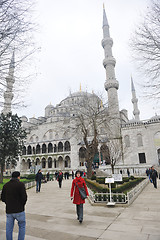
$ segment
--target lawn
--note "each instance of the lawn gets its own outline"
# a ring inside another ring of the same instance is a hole
[[[5,177],[3,180],[3,183],[0,183],[0,190],[2,190],[4,184],[8,182],[9,181],[11,180],[8,178],[6,179]],[[32,181],[34,180],[30,179],[22,178],[24,179],[20,179],[20,181],[25,183],[28,182]]]

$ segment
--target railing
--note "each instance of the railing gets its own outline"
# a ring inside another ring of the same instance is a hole
[[[36,184],[36,182],[34,181],[26,183],[25,184],[25,188],[28,189],[35,186]]]
[[[146,179],[140,183],[130,191],[127,194],[127,195],[123,193],[111,193],[111,200],[117,204],[119,204],[130,205],[141,192],[146,186],[149,182],[149,180],[148,178]],[[89,200],[91,203],[96,205],[97,203],[102,204],[107,204],[110,200],[110,194],[108,193],[94,193],[90,190],[92,189],[88,189],[89,193]]]
[[[128,205],[132,203],[135,199],[141,192],[146,186],[149,182],[149,180],[147,177],[145,180],[140,183],[130,191],[127,193]]]

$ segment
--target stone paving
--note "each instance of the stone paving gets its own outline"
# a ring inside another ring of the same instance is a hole
[[[28,198],[26,209],[26,217],[27,221],[26,232],[26,240],[102,240],[160,240],[160,182],[158,179],[158,189],[154,189],[153,185],[150,182],[147,186],[133,203],[128,207],[119,207],[109,208],[106,206],[91,206],[87,199],[84,208],[84,220],[82,224],[79,223],[76,218],[75,207],[70,199],[71,180],[64,180],[61,190],[58,187],[57,181],[52,181],[42,185],[41,193],[36,193],[34,188],[27,190]],[[5,240],[5,204],[0,201],[0,240]],[[17,222],[14,228],[14,240],[17,240]]]

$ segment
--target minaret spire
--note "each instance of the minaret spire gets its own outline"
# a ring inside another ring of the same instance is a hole
[[[3,114],[9,114],[7,113],[11,112],[11,103],[14,95],[12,91],[13,91],[13,85],[15,81],[14,77],[15,61],[15,55],[14,50],[12,56],[11,61],[9,67],[9,72],[7,77],[6,78],[6,85],[7,87],[5,92],[4,93],[4,107],[2,111]]]
[[[135,118],[135,120],[138,120],[139,122],[140,118],[139,116],[140,112],[138,108],[138,99],[136,97],[136,93],[132,77],[131,78],[131,86],[132,96],[133,110],[133,114]]]
[[[107,91],[108,95],[108,109],[110,117],[111,117],[114,119],[113,124],[116,125],[117,129],[117,133],[120,132],[120,119],[119,108],[118,95],[117,91],[119,87],[119,84],[115,76],[115,67],[116,61],[112,54],[112,49],[113,41],[111,37],[110,38],[109,26],[105,10],[105,8],[103,8],[103,35],[102,46],[104,49],[105,59],[104,57],[103,63],[106,73],[105,90]],[[115,126],[112,127],[115,128]]]

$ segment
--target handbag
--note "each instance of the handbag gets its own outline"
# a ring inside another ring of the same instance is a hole
[[[77,183],[76,181],[77,186],[79,190],[80,195],[83,200],[88,197],[87,196],[87,195],[84,187],[80,188]]]

